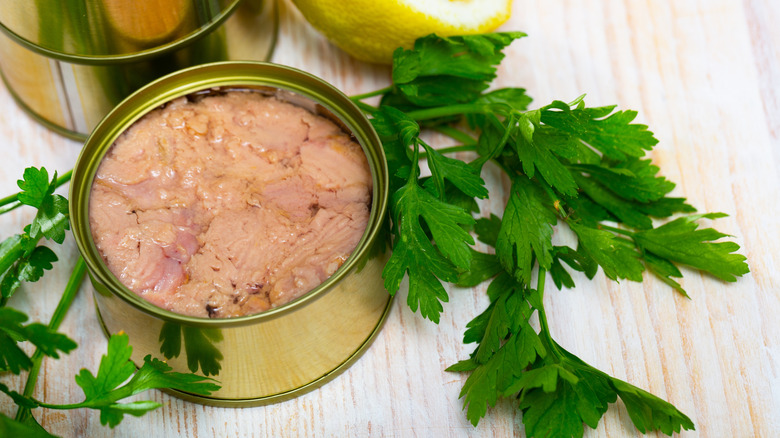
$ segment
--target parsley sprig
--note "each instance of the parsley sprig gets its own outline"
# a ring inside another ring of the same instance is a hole
[[[610,404],[620,398],[639,432],[658,430],[666,434],[695,427],[691,420],[671,404],[639,388],[597,370],[557,344],[551,336],[542,299],[548,273],[556,287],[575,287],[571,271],[581,272],[591,280],[600,268],[609,279],[642,281],[646,270],[685,296],[678,265],[685,265],[730,282],[750,271],[735,242],[715,242],[727,236],[711,228],[700,229],[697,220],[723,218],[721,213],[698,214],[684,199],[669,196],[675,185],[658,174],[659,168],[643,156],[659,142],[645,125],[634,123],[637,112],[616,110],[615,106],[586,107],[583,95],[571,102],[556,101],[529,111],[530,98],[522,88],[488,90],[505,47],[525,34],[510,32],[445,38],[432,35],[419,39],[412,50],[398,49],[394,54],[392,86],[352,98],[368,113],[383,143],[391,175],[392,254],[382,274],[389,293],[396,294],[405,275],[409,278],[408,306],[436,323],[448,298],[443,281],[469,288],[489,279],[490,306],[467,325],[463,342],[478,344],[471,356],[449,367],[449,371],[470,373],[461,392],[468,418],[475,426],[500,397],[517,398],[527,436],[583,436],[585,424],[594,429]],[[473,218],[479,211],[476,200],[489,196],[481,175],[489,161],[504,173],[512,184],[502,217]],[[420,138],[425,128],[447,135],[460,144],[437,151]],[[556,227],[570,227],[577,239],[576,246],[553,246],[552,237]],[[473,151],[474,159],[466,162],[443,155],[453,151]],[[487,254],[476,250],[471,232],[495,250]],[[431,176],[421,177],[420,159],[426,159]],[[680,213],[687,214],[658,226],[655,221]],[[363,100],[382,95],[378,107]],[[533,314],[538,316],[539,330],[531,324]]]
[[[668,402],[590,366],[555,342],[550,333],[542,298],[548,273],[557,288],[575,287],[572,270],[592,279],[600,268],[609,279],[642,281],[646,270],[687,297],[678,279],[683,276],[677,265],[685,265],[729,282],[750,271],[736,243],[717,241],[727,236],[711,228],[699,228],[698,220],[723,218],[723,213],[700,214],[683,199],[669,196],[675,185],[658,174],[659,168],[643,158],[658,142],[645,125],[633,123],[637,113],[608,107],[586,107],[583,95],[571,102],[556,101],[529,111],[531,99],[521,87],[488,90],[505,48],[524,33],[501,33],[443,38],[433,35],[418,39],[413,49],[395,51],[391,86],[352,98],[369,115],[382,140],[391,174],[390,231],[393,252],[383,272],[386,289],[395,295],[404,277],[409,277],[408,306],[436,323],[448,298],[443,281],[469,288],[488,280],[489,307],[465,326],[464,342],[478,344],[471,356],[449,367],[448,371],[469,373],[461,392],[467,417],[475,426],[499,398],[517,398],[527,436],[583,436],[585,424],[594,429],[610,404],[620,397],[638,431],[658,430],[666,434],[695,427],[691,420]],[[23,281],[36,281],[57,257],[39,242],[43,237],[61,243],[67,226],[67,200],[52,193],[65,177],[49,179],[45,169],[27,169],[19,185],[23,192],[0,200],[0,214],[24,204],[39,208],[33,224],[0,244],[0,271],[2,288],[0,342],[7,346],[0,357],[0,370],[32,369],[23,395],[0,384],[0,389],[21,407],[15,421],[0,414],[0,433],[51,437],[28,413],[33,408],[69,409],[85,407],[101,410],[101,423],[116,426],[125,414],[140,415],[158,406],[153,402],[118,403],[123,398],[150,388],[173,388],[207,394],[217,388],[208,378],[170,372],[166,364],[148,357],[136,374],[129,359],[131,350],[124,335],[113,336],[96,376],[83,369],[76,380],[86,394],[84,402],[68,405],[50,405],[30,397],[41,358],[72,350],[76,345],[56,330],[60,323],[25,325],[27,315],[2,307]],[[489,161],[509,177],[512,186],[502,216],[474,219],[479,210],[476,200],[490,196],[481,175]],[[447,135],[459,144],[436,150],[420,137],[426,128]],[[554,246],[551,239],[556,227],[568,226],[578,239],[575,246]],[[84,276],[80,261],[62,300],[72,296]],[[29,340],[40,349],[29,359],[14,342]],[[178,356],[178,327],[172,327],[168,354]],[[448,157],[445,153],[471,151],[476,158],[468,162]],[[495,250],[487,253],[476,251],[473,236]],[[420,161],[426,160],[431,176],[422,176]],[[378,107],[364,101],[381,95]],[[536,313],[539,329],[531,322]]]
[[[144,357],[144,363],[138,371],[130,358],[132,351],[126,334],[113,335],[109,340],[107,353],[102,359],[96,376],[84,368],[76,377],[76,382],[85,392],[85,401],[72,404],[52,404],[32,397],[44,356],[54,359],[77,348],[77,343],[58,330],[80,287],[86,273],[86,264],[79,258],[48,325],[36,322],[28,323],[28,315],[7,305],[8,299],[18,291],[23,282],[36,282],[58,260],[55,252],[47,246],[38,244],[42,239],[62,244],[69,228],[68,201],[62,196],[54,193],[55,189],[69,180],[70,172],[58,179],[56,172],[50,180],[46,168],[26,168],[18,185],[22,191],[17,194],[0,199],[0,215],[23,205],[35,207],[37,212],[31,224],[25,227],[23,233],[14,235],[0,243],[0,290],[3,294],[0,303],[0,373],[10,372],[17,375],[24,371],[29,371],[23,393],[18,392],[0,382],[0,391],[10,397],[19,407],[14,420],[0,413],[0,436],[53,437],[31,416],[31,410],[39,407],[61,410],[88,408],[99,410],[102,424],[114,427],[120,423],[125,414],[140,416],[160,406],[158,402],[148,401],[120,402],[121,400],[149,389],[167,388],[207,395],[220,388],[213,379],[192,374],[173,372],[167,364],[149,356]],[[19,346],[21,342],[29,342],[37,348],[31,357]]]

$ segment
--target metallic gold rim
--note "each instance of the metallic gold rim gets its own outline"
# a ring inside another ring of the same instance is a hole
[[[30,50],[50,58],[77,64],[94,65],[101,65],[142,61],[169,52],[174,51],[195,41],[219,27],[237,8],[241,0],[236,0],[217,15],[208,23],[182,38],[172,42],[146,50],[127,54],[115,55],[75,55],[45,48],[34,43],[19,35],[0,22],[0,30],[17,43]],[[276,10],[275,0],[269,0]]]
[[[320,377],[302,386],[285,392],[262,397],[247,399],[228,399],[203,396],[171,389],[162,389],[161,391],[183,400],[209,406],[234,408],[255,407],[286,401],[319,388],[336,378],[357,361],[362,356],[375,340],[385,323],[394,303],[394,296],[390,296],[381,316],[373,330],[359,347],[340,364]],[[96,301],[95,306],[98,321],[104,334],[107,338],[111,336],[104,322]]]

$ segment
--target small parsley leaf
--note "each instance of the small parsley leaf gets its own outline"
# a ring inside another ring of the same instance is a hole
[[[596,229],[570,222],[570,226],[577,235],[584,253],[593,259],[604,271],[605,275],[612,280],[627,279],[634,281],[642,281],[642,274],[644,267],[639,259],[640,255],[628,240],[617,237],[609,231]]]
[[[470,102],[476,100],[495,77],[496,66],[505,57],[501,50],[514,40],[525,35],[519,31],[478,35],[457,36],[444,38],[432,34],[418,39],[412,50],[397,49],[393,57],[393,80],[397,91],[386,96],[401,95],[415,105],[422,106],[430,106]]]
[[[515,135],[513,143],[518,157],[521,161],[524,173],[531,179],[535,174],[536,169],[548,184],[564,194],[570,196],[576,195],[577,185],[571,173],[551,151],[547,148],[547,144],[543,141],[539,142],[529,139],[533,134]],[[527,126],[535,132],[534,125],[526,118],[521,118],[521,121],[526,121],[526,124],[520,126]]]
[[[432,174],[432,178],[435,183],[436,195],[445,194],[445,178],[448,180],[463,193],[471,198],[478,198],[483,199],[487,197],[488,193],[484,180],[480,177],[477,170],[461,160],[450,158],[443,155],[423,142],[422,144],[426,150],[429,167]]]
[[[699,229],[695,221],[701,218],[715,219],[724,216],[720,214],[705,214],[682,217],[653,229],[636,233],[635,240],[641,248],[656,255],[678,263],[684,264],[709,273],[722,280],[731,282],[736,281],[736,276],[741,276],[749,272],[745,256],[733,253],[739,249],[739,245],[733,242],[711,242],[727,236],[711,228]]]
[[[16,421],[0,413],[0,437],[14,437],[37,438],[56,438],[56,436],[50,434],[40,427],[41,426],[36,427]]]
[[[473,223],[474,219],[463,209],[442,202],[423,189],[415,181],[411,181],[394,195],[393,208],[395,222],[398,226],[398,235],[395,240],[392,254],[383,271],[386,289],[392,293],[397,291],[404,276],[408,271],[409,277],[409,293],[407,301],[411,309],[416,311],[419,305],[421,315],[437,323],[440,313],[443,309],[439,301],[448,301],[448,296],[439,279],[451,282],[457,281],[458,275],[456,267],[468,268],[471,254],[469,245],[474,243],[473,238],[459,225]],[[420,224],[421,219],[425,221],[438,246],[434,246]]]
[[[549,268],[552,262],[551,252],[552,248],[551,238],[553,231],[552,227],[557,221],[555,214],[546,205],[546,194],[525,177],[516,177],[513,182],[508,202],[504,214],[496,245],[496,252],[502,264],[506,270],[525,283],[530,281],[534,260],[538,260],[541,267]]]
[[[166,388],[206,395],[220,388],[207,377],[175,372],[166,364],[148,355],[144,358],[144,363],[138,371],[130,360],[132,349],[128,343],[128,336],[124,334],[110,336],[107,353],[102,357],[96,376],[84,368],[76,377],[76,382],[84,391],[85,401],[73,407],[87,407],[99,410],[101,423],[113,428],[120,423],[125,414],[139,416],[162,405],[151,401],[140,401],[128,403],[118,403],[119,400],[150,389]]]
[[[16,343],[28,340],[46,355],[57,359],[60,351],[67,353],[77,347],[76,343],[65,335],[51,330],[39,323],[23,324],[29,318],[23,313],[10,307],[0,307],[0,371],[10,371],[15,374],[19,374],[21,370],[28,370],[32,365],[32,361]]]
[[[624,160],[630,157],[641,157],[658,142],[645,125],[631,123],[638,114],[634,111],[614,111],[614,106],[594,108],[587,108],[581,103],[573,109],[563,102],[557,101],[544,108],[541,117],[542,122],[574,136],[611,158],[618,160]]]
[[[24,169],[23,179],[17,181],[18,187],[22,190],[17,196],[18,201],[23,204],[38,208],[46,197],[52,194],[54,190],[54,183],[57,178],[56,171],[51,183],[50,183],[47,170],[43,167],[39,169],[32,167]]]

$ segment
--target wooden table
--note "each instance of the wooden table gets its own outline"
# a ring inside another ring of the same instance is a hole
[[[526,86],[538,106],[555,99],[570,100],[585,92],[590,105],[614,104],[639,111],[639,121],[649,124],[660,142],[651,155],[666,177],[678,183],[674,195],[685,196],[702,211],[729,213],[714,226],[735,236],[753,271],[733,285],[688,270],[683,284],[693,298],[689,301],[651,277],[641,283],[609,281],[600,273],[592,283],[577,277],[577,289],[558,291],[551,287],[545,297],[554,337],[564,346],[598,368],[669,400],[693,419],[701,436],[744,437],[780,435],[780,234],[780,176],[780,4],[775,0],[687,0],[665,1],[606,0],[516,0],[512,19],[502,29],[526,31],[530,36],[512,45],[495,86]],[[450,289],[451,300],[438,327],[408,310],[402,289],[383,330],[367,353],[346,372],[320,389],[284,403],[248,409],[211,408],[185,402],[155,391],[135,398],[160,401],[163,407],[141,418],[128,417],[114,430],[100,426],[98,412],[83,410],[66,413],[39,409],[34,414],[49,431],[66,437],[359,436],[523,436],[522,418],[512,402],[500,402],[475,429],[466,421],[458,395],[465,376],[445,372],[444,367],[466,357],[473,348],[460,343],[466,322],[487,305],[483,286],[470,290]],[[282,8],[281,33],[274,61],[301,68],[326,79],[350,95],[388,85],[389,69],[357,62],[327,43],[288,3]],[[0,129],[5,153],[0,161],[0,194],[12,193],[24,167],[34,165],[65,171],[72,167],[81,146],[37,125],[15,105],[5,88],[0,88]],[[35,396],[53,404],[81,401],[83,397],[73,378],[82,366],[95,371],[106,344],[95,317],[90,286],[84,286],[61,329],[81,346],[62,360],[45,360]],[[61,261],[41,282],[25,286],[10,303],[29,312],[33,319],[48,321],[77,255],[71,238],[58,251]],[[624,406],[616,404],[588,436],[630,436],[635,434]],[[19,210],[0,218],[0,237],[6,238],[32,219],[31,210]],[[482,213],[502,210],[500,190]],[[0,381],[19,390],[22,379],[3,374]],[[0,398],[0,412],[13,416],[15,409],[4,396]]]

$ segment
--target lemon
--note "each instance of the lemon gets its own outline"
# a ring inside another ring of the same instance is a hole
[[[358,59],[378,63],[391,63],[393,51],[400,46],[411,47],[415,39],[433,33],[444,36],[490,32],[502,24],[509,18],[511,10],[511,0],[292,0],[306,19],[332,42]]]

